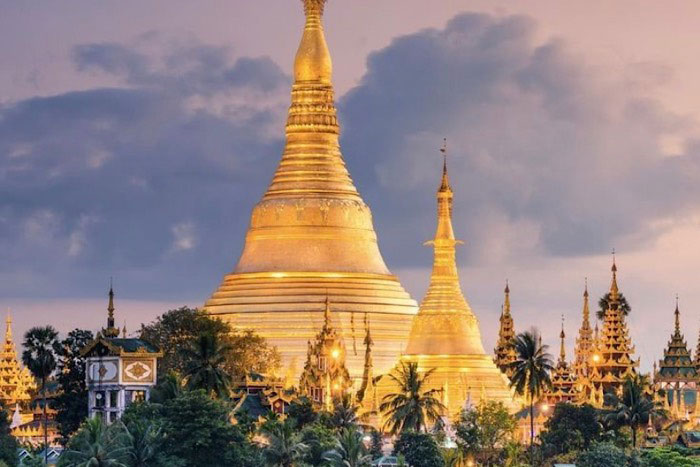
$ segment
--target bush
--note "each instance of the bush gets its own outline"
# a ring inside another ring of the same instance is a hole
[[[680,453],[668,448],[655,448],[655,449],[642,453],[642,465],[645,467],[691,467],[700,466],[700,462],[699,460],[686,457]]]
[[[406,431],[401,434],[395,445],[394,450],[395,454],[401,454],[405,459],[406,463],[413,467],[444,467],[444,461],[436,442],[429,434]]]
[[[626,467],[630,466],[630,460],[622,449],[610,443],[596,443],[587,451],[580,454],[576,463],[577,467]]]

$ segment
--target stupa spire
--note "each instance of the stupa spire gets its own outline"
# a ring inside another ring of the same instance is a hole
[[[513,371],[511,364],[516,358],[516,354],[513,339],[515,336],[514,321],[511,315],[510,290],[508,281],[507,279],[504,291],[504,301],[500,318],[500,324],[497,344],[494,350],[494,363],[498,366],[500,370],[508,376],[512,375]]]
[[[6,319],[6,324],[5,343],[6,345],[11,344],[13,343],[12,322],[12,317],[9,309],[8,308]]]
[[[612,273],[612,277],[610,289],[610,301],[617,301],[619,297],[619,290],[617,282],[617,269],[615,255],[615,250],[613,250],[612,255],[612,265],[611,269]]]
[[[444,145],[441,149],[443,156],[443,172],[437,194],[437,228],[433,239],[424,243],[433,246],[434,251],[434,259],[429,288],[420,306],[419,313],[414,320],[413,326],[406,350],[406,354],[480,354],[484,353],[477,321],[461,290],[456,262],[456,245],[462,243],[454,238],[451,216],[453,193],[448,181],[448,172],[445,163],[446,149]],[[435,315],[445,316],[448,320],[436,320]]]
[[[562,313],[561,322],[560,343],[560,354],[559,361],[565,363],[566,363],[565,339],[564,322],[564,316]]]
[[[678,294],[676,294],[676,301],[674,314],[675,320],[675,334],[677,335],[681,334],[680,327],[680,318],[679,303],[678,305],[679,299]]]
[[[108,295],[109,296],[107,311],[108,309],[107,327],[102,333],[107,337],[118,337],[120,331],[115,325],[115,318],[114,313],[115,309],[114,302],[114,294],[112,282],[110,279],[110,287]]]

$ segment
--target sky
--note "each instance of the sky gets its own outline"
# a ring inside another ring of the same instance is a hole
[[[611,251],[616,249],[620,286],[631,304],[630,331],[645,370],[660,356],[673,327],[674,296],[679,295],[683,332],[694,349],[700,326],[700,291],[695,284],[700,262],[700,63],[696,27],[700,6],[696,1],[508,1],[330,0],[325,13],[326,35],[333,58],[343,153],[356,185],[371,208],[385,262],[418,301],[427,288],[432,252],[421,244],[432,235],[441,140],[448,137],[456,235],[466,242],[458,253],[463,289],[480,321],[486,349],[494,347],[505,279],[509,280],[516,329],[539,328],[556,356],[559,328],[564,315],[569,356],[580,320],[584,277],[595,299],[609,288]],[[0,1],[0,187],[0,307],[12,309],[17,336],[30,326],[51,323],[64,332],[75,327],[98,328],[104,319],[108,283],[114,277],[118,317],[131,331],[171,307],[202,304],[237,261],[252,207],[266,189],[281,154],[292,63],[303,23],[301,2],[294,0],[239,0],[191,2],[186,0],[29,2]]]

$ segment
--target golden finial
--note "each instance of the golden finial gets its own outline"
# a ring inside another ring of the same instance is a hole
[[[560,361],[564,363],[566,361],[565,346],[565,341],[564,320],[564,316],[562,313],[561,318],[561,328],[560,337],[561,341],[560,354]]]
[[[610,300],[615,301],[618,299],[619,293],[616,274],[617,270],[615,254],[615,250],[613,248],[612,253],[613,260],[611,269],[612,273],[612,278],[610,290]]]
[[[123,338],[127,338],[127,333],[126,320],[124,320],[123,325],[122,332],[122,336]]]
[[[325,0],[303,0],[306,21],[302,37],[295,60],[294,69],[295,83],[312,82],[318,82],[330,85],[332,74],[332,64],[330,55],[324,35],[321,21],[324,9]]]
[[[503,314],[506,315],[510,315],[510,307],[511,309],[509,294],[510,294],[509,283],[507,279],[506,280],[506,285],[504,291],[504,297]]]
[[[450,188],[447,167],[447,154],[448,156],[447,147],[447,138],[443,138],[443,146],[440,148],[440,152],[443,158],[443,170],[440,189],[438,191],[443,192],[450,190]]]
[[[677,293],[676,296],[676,304],[674,313],[675,317],[675,330],[676,334],[680,334],[680,320],[679,301],[679,297]]]
[[[108,308],[107,306],[108,314],[107,327],[104,331],[104,335],[107,337],[119,337],[119,330],[115,326],[115,322],[114,313],[115,309],[114,304],[114,300],[113,281],[110,277],[110,287],[108,295],[109,297]]]
[[[13,339],[12,330],[12,318],[10,309],[8,306],[7,310],[6,323],[6,332],[5,339],[6,343],[11,343]]]
[[[324,329],[328,329],[330,326],[331,312],[329,295],[326,295],[325,307],[324,314]]]

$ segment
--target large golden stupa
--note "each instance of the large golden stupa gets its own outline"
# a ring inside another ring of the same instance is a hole
[[[460,413],[466,402],[477,404],[483,399],[500,402],[513,411],[520,407],[519,401],[514,398],[506,376],[498,368],[491,357],[485,353],[482,343],[478,320],[472,311],[461,290],[456,262],[456,245],[462,242],[455,239],[451,220],[453,193],[450,187],[445,157],[440,187],[437,193],[437,227],[434,239],[426,243],[434,247],[434,262],[428,290],[413,321],[408,343],[399,363],[416,362],[420,373],[434,369],[427,381],[427,388],[442,390],[442,403],[447,406],[451,420]],[[390,378],[383,378],[380,382],[380,398],[394,390]],[[442,151],[446,156],[446,147]]]
[[[280,164],[266,193],[253,210],[244,248],[237,265],[205,304],[206,311],[232,323],[237,329],[252,329],[279,349],[285,366],[297,377],[301,372],[309,342],[322,327],[325,304],[328,296],[336,327],[341,331],[348,349],[347,364],[351,376],[357,380],[362,376],[364,360],[362,341],[364,334],[362,323],[367,315],[372,324],[374,342],[373,355],[376,370],[382,372],[391,368],[404,347],[417,306],[386,266],[379,250],[370,210],[358,193],[345,166],[339,145],[339,130],[331,80],[332,65],[321,22],[325,0],[303,0],[306,22],[294,65],[294,80],[286,129],[286,143]]]

